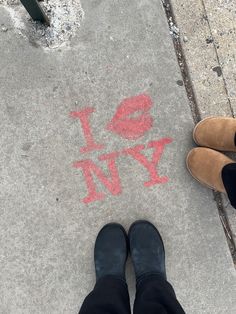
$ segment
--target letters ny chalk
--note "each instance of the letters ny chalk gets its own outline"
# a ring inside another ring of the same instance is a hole
[[[94,178],[96,177],[110,194],[115,196],[122,193],[122,186],[118,168],[116,162],[118,158],[127,155],[146,169],[148,174],[149,180],[142,183],[146,187],[150,187],[157,184],[162,184],[168,182],[168,177],[165,176],[159,177],[157,167],[166,145],[172,142],[171,138],[167,137],[159,140],[148,141],[147,145],[138,145],[106,154],[102,154],[98,157],[99,162],[106,163],[108,176],[104,172],[94,161],[87,159],[74,162],[73,166],[82,170],[88,193],[82,200],[86,204],[99,200],[103,200],[106,196],[105,192],[99,191]],[[135,140],[141,137],[152,128],[153,123],[153,119],[149,111],[152,106],[151,98],[147,95],[143,95],[136,96],[123,100],[118,107],[116,112],[110,123],[107,125],[106,129],[124,138],[131,140]],[[97,143],[93,135],[90,123],[90,116],[96,109],[89,107],[79,111],[70,112],[71,117],[79,119],[84,134],[85,142],[85,146],[79,149],[82,154],[104,149],[105,145]],[[152,156],[150,161],[144,154],[144,151],[152,149]]]

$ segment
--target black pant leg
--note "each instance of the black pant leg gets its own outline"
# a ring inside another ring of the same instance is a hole
[[[170,284],[160,276],[156,275],[151,275],[143,278],[137,285],[137,289],[135,302],[134,307],[134,314],[185,314],[185,313],[181,306],[176,298],[175,292]]]
[[[230,163],[232,164],[228,164],[222,168],[222,177],[223,183],[227,193],[229,199],[232,206],[236,209],[236,189],[235,185],[236,181],[236,163]]]
[[[96,284],[93,291],[87,296],[80,310],[79,314],[131,314],[130,307],[130,303],[128,290],[127,285],[125,281],[114,276],[107,276],[100,279]]]

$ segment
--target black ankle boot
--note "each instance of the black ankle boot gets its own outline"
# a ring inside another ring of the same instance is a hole
[[[128,234],[131,256],[134,266],[136,277],[137,284],[140,280],[148,275],[158,275],[165,279],[166,279],[165,260],[165,251],[163,242],[161,237],[157,229],[150,222],[146,221],[137,221],[131,226]]]
[[[224,186],[228,195],[228,197],[232,206],[236,209],[236,163],[229,163],[231,164],[227,164],[222,170],[222,178]]]
[[[125,280],[125,266],[128,254],[128,247],[127,236],[125,231],[123,227],[118,224],[112,223],[104,226],[99,233],[96,240],[94,252],[94,256],[96,275],[97,280],[108,275],[115,276]]]

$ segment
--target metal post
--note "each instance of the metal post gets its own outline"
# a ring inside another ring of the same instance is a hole
[[[38,2],[37,0],[20,0],[23,5],[26,9],[32,18],[32,19],[36,21],[40,21],[45,24],[50,25],[50,21],[49,19],[43,10],[41,6]]]

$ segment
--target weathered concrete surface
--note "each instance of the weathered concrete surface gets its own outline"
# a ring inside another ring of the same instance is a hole
[[[228,116],[235,115],[236,111],[236,18],[235,20],[236,5],[236,1],[214,0],[192,0],[188,1],[178,0],[171,1],[173,7],[174,13],[180,32],[182,45],[190,73],[199,111],[202,118],[212,115],[222,116]],[[236,211],[229,205],[225,210],[228,217],[232,232],[236,244]],[[226,199],[225,204],[228,204]]]
[[[185,168],[185,156],[193,144],[191,138],[193,123],[184,87],[177,84],[181,78],[162,5],[157,1],[121,1],[117,2],[105,1],[82,2],[85,18],[77,37],[72,41],[70,50],[57,50],[47,53],[31,44],[12,29],[11,20],[4,8],[0,8],[0,17],[10,30],[0,36],[0,107],[1,111],[0,182],[1,217],[0,224],[1,238],[0,277],[0,313],[11,313],[76,313],[85,296],[93,286],[94,280],[92,253],[95,237],[102,225],[110,221],[122,222],[127,229],[134,220],[145,218],[155,222],[162,234],[166,245],[169,280],[173,283],[177,294],[187,313],[194,314],[204,313],[231,314],[235,313],[236,274],[211,192],[202,187],[190,177]],[[99,187],[108,196],[103,200],[86,205],[80,200],[88,194],[81,170],[72,168],[73,161],[90,158],[96,162],[99,155],[160,139],[164,137],[173,137],[173,143],[166,146],[158,167],[160,175],[169,176],[169,182],[147,188],[142,185],[148,178],[148,173],[139,163],[128,156],[120,156],[117,163],[122,183],[122,194],[115,197],[110,195],[98,181]],[[154,126],[144,137],[134,141],[126,140],[105,130],[105,126],[110,121],[122,99],[143,93],[150,95],[154,103],[151,112],[154,118]],[[104,151],[82,154],[79,150],[84,144],[84,137],[79,121],[69,117],[70,111],[81,109],[91,105],[97,109],[91,119],[97,142],[105,144]],[[133,283],[134,279],[129,273],[128,280]]]
[[[205,8],[207,12],[209,23],[210,28],[214,38],[215,45],[217,49],[217,53],[222,70],[222,74],[225,82],[226,90],[228,98],[233,110],[234,114],[236,114],[236,18],[235,20],[236,12],[236,5],[235,1],[231,0],[219,0],[215,1],[211,0],[205,0]]]
[[[220,66],[218,56],[217,45],[210,29],[208,15],[202,0],[192,0],[188,1],[178,0],[172,0],[171,3],[173,7],[176,20],[180,31],[181,41],[188,66],[191,79],[196,96],[197,102],[202,119],[203,118],[210,115],[225,115],[227,116],[232,114],[229,101],[227,97],[224,79],[222,75],[218,76],[216,69]]]

